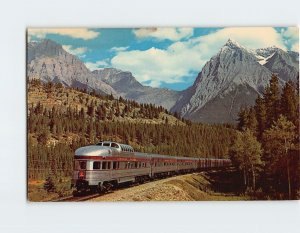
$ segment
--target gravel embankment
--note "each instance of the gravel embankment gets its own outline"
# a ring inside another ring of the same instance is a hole
[[[232,195],[228,195],[221,193],[215,193],[209,190],[210,183],[203,174],[195,174],[189,174],[178,176],[168,178],[147,183],[136,186],[114,191],[110,193],[104,195],[90,200],[88,201],[107,201],[111,202],[118,201],[197,201],[204,200],[202,201],[213,200],[242,200],[242,198],[237,196]]]

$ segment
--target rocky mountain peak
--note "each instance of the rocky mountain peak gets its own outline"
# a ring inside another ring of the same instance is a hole
[[[63,46],[49,39],[45,39],[40,42],[29,42],[27,46],[27,58],[28,62],[30,62],[34,59],[40,57],[53,57],[57,56],[66,55],[66,51],[61,47]]]
[[[233,40],[230,38],[229,38],[225,44],[224,46],[226,46],[232,48],[241,48],[242,47],[238,42]]]
[[[296,55],[292,53],[293,59],[287,52],[275,47],[271,47],[255,51],[245,48],[233,40],[229,39],[216,55],[209,60],[204,66],[195,81],[192,87],[184,91],[173,108],[170,110],[179,112],[184,117],[195,121],[206,122],[235,122],[237,114],[241,106],[253,104],[257,95],[261,94],[264,89],[268,84],[272,74],[275,73],[280,79],[282,84],[289,79],[294,80],[298,73],[298,67],[294,62]]]

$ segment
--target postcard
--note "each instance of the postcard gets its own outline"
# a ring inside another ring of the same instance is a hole
[[[299,29],[295,27],[236,27],[214,28],[28,28],[26,45],[27,123],[27,200],[32,201],[205,201],[264,200],[296,200],[300,198],[299,141]]]

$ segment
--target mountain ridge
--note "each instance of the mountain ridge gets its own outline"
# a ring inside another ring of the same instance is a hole
[[[254,50],[248,49],[237,42],[233,40],[229,39],[216,54],[206,63],[198,74],[192,86],[182,91],[176,91],[164,88],[156,88],[145,86],[138,82],[131,72],[127,71],[123,71],[115,68],[107,68],[90,71],[79,58],[65,51],[61,45],[51,40],[44,40],[40,42],[29,42],[27,45],[27,79],[37,78],[44,82],[59,82],[66,86],[97,91],[102,94],[112,94],[116,97],[122,96],[124,98],[134,100],[140,103],[150,103],[163,106],[165,108],[174,112],[178,112],[181,116],[191,120],[209,123],[235,123],[238,111],[241,106],[253,104],[256,97],[261,94],[268,83],[272,74],[277,74],[282,84],[288,80],[296,81],[299,73],[299,53],[290,51],[284,51],[274,46],[266,48],[262,48]],[[243,92],[251,94],[243,95]],[[232,106],[233,102],[237,106]]]
[[[268,84],[273,73],[279,76],[281,84],[290,79],[295,81],[299,71],[294,65],[288,53],[278,48],[272,47],[266,49],[250,50],[229,39],[214,57],[207,62],[199,73],[193,85],[184,91],[176,103],[170,110],[179,112],[181,116],[194,121],[199,121],[209,123],[235,123],[237,114],[240,108],[244,105],[252,105],[259,94],[262,94],[263,90]],[[234,108],[230,104],[235,98],[236,93],[239,93],[240,98],[235,103]],[[260,62],[261,57],[267,58],[270,57],[263,65]],[[242,89],[246,93],[252,93],[245,99],[241,91]],[[216,107],[216,99],[219,100],[218,108],[209,106],[212,102]],[[280,64],[285,63],[290,65],[283,68]],[[275,60],[274,65],[270,65],[272,60]],[[279,58],[284,60],[277,62]],[[278,56],[274,57],[275,54],[279,54]],[[214,115],[219,116],[215,119]]]

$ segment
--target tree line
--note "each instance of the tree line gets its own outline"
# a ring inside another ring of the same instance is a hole
[[[265,89],[263,95],[257,98],[254,106],[242,108],[239,113],[238,124],[238,132],[230,151],[230,155],[233,162],[242,173],[245,189],[255,193],[258,189],[262,191],[263,195],[279,199],[291,199],[299,197],[299,120],[299,84],[291,81],[286,82],[281,90],[278,76],[272,75],[269,85]]]

